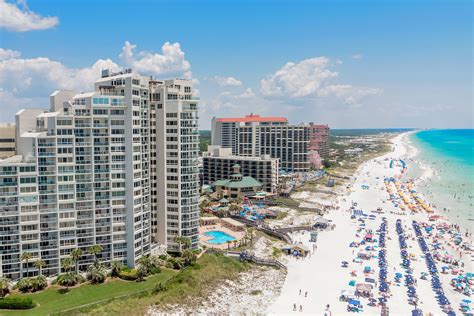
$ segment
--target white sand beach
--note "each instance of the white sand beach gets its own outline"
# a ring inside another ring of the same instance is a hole
[[[360,166],[354,177],[354,182],[349,195],[338,197],[337,204],[340,210],[331,210],[327,216],[336,226],[334,230],[321,232],[318,237],[317,248],[311,256],[303,259],[288,258],[288,274],[279,296],[267,310],[267,314],[304,314],[323,315],[327,304],[333,315],[348,315],[347,302],[338,301],[342,290],[356,290],[353,286],[348,285],[350,281],[363,282],[366,277],[372,278],[378,281],[379,269],[375,251],[372,259],[358,263],[352,262],[361,248],[348,247],[354,241],[360,241],[364,236],[356,236],[360,221],[351,218],[350,208],[353,202],[357,203],[357,208],[368,214],[380,207],[384,210],[384,214],[377,214],[373,220],[365,219],[365,228],[375,231],[379,228],[384,216],[387,221],[386,248],[387,270],[387,282],[391,282],[387,304],[390,315],[410,315],[415,306],[408,304],[407,288],[404,282],[394,283],[395,273],[400,272],[405,276],[404,270],[400,265],[403,261],[396,228],[396,220],[400,219],[406,236],[407,252],[414,255],[411,261],[412,275],[417,280],[416,291],[419,299],[417,305],[422,310],[423,314],[430,313],[437,315],[445,314],[438,303],[430,282],[430,276],[425,280],[420,279],[421,272],[429,272],[422,251],[419,245],[411,221],[428,222],[428,216],[426,212],[404,215],[397,215],[390,212],[400,213],[400,208],[395,207],[392,202],[388,201],[389,196],[384,185],[384,177],[394,177],[402,172],[399,166],[390,167],[387,159],[404,159],[408,156],[412,156],[414,148],[406,143],[407,134],[402,134],[393,139],[393,151],[381,157],[368,161]],[[439,274],[445,294],[450,302],[450,306],[458,313],[459,303],[469,297],[453,290],[449,283],[454,275],[448,274]],[[381,306],[367,306],[368,300],[361,297],[363,315],[381,315]],[[294,239],[313,249],[313,244],[309,242],[309,233],[294,235]],[[466,252],[463,260],[465,264],[464,272],[473,272],[472,261],[468,261],[470,253]],[[362,273],[365,266],[370,266],[373,272],[366,275]],[[378,288],[372,290],[375,298],[379,297]],[[348,267],[341,267],[342,260],[349,262]],[[357,274],[356,278],[350,275],[353,269]],[[444,247],[449,238],[441,241]],[[368,185],[369,189],[363,189],[361,185]],[[294,312],[294,303],[298,308]],[[310,196],[304,196],[310,200]],[[299,311],[301,304],[302,312]]]

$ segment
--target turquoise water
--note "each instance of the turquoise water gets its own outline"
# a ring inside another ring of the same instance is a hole
[[[437,210],[443,212],[455,222],[471,230],[474,224],[474,129],[467,130],[428,130],[415,133],[412,137],[413,144],[419,149],[416,160],[428,165],[432,167],[435,171],[434,177],[422,182],[419,186],[420,191],[426,196],[430,203],[434,205]]]
[[[222,244],[228,242],[226,241],[231,241],[235,240],[235,238],[222,231],[211,231],[204,233],[205,236],[214,237],[206,242],[214,244]]]

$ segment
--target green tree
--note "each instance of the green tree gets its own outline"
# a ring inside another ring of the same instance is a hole
[[[210,206],[210,204],[211,204],[209,200],[205,199],[201,201],[199,205],[201,212],[204,212],[206,208]]]
[[[239,212],[241,209],[242,208],[238,205],[234,203],[233,203],[229,205],[229,210],[231,214],[235,214]]]
[[[119,274],[123,266],[122,262],[117,260],[115,260],[111,262],[111,276],[113,277],[117,277]]]
[[[90,282],[95,284],[102,283],[105,281],[106,277],[106,271],[103,265],[101,264],[94,264],[88,267],[88,272],[87,277]]]
[[[103,251],[103,247],[100,245],[94,245],[89,248],[89,253],[93,255],[94,255],[94,262],[97,263],[98,261],[97,255],[101,253]]]
[[[78,273],[79,271],[78,266],[80,258],[83,256],[83,252],[81,249],[77,248],[76,248],[72,250],[70,254],[71,259],[74,261],[75,267],[75,272]]]
[[[0,280],[0,297],[3,297],[9,293],[10,289],[10,280],[7,278],[1,277]]]
[[[141,264],[137,267],[137,276],[139,281],[143,281],[146,276],[147,276],[148,272],[145,266]]]
[[[230,245],[232,241],[228,240],[226,241],[227,245],[229,251],[230,249]]]
[[[58,277],[57,282],[58,284],[64,287],[66,292],[69,291],[69,286],[72,286],[76,284],[77,282],[77,274],[71,273],[72,272],[67,272],[62,274]],[[71,263],[71,268],[72,266],[72,261]],[[67,258],[67,259],[71,260],[68,258]]]
[[[181,254],[183,246],[183,245],[185,246],[184,249],[189,249],[192,243],[190,238],[182,236],[176,236],[174,239],[175,242],[178,243],[179,247],[179,251]]]
[[[192,265],[197,259],[197,255],[192,250],[188,249],[184,250],[181,257],[182,257],[184,261],[184,265],[187,266]]]
[[[137,262],[141,268],[142,266],[144,270],[146,275],[148,274],[151,268],[151,260],[149,255],[146,255],[141,257],[137,260]]]
[[[61,261],[61,265],[63,269],[66,273],[71,271],[69,270],[71,270],[73,266],[73,262],[71,258],[65,258]]]
[[[26,263],[26,271],[27,277],[29,274],[29,261],[32,257],[32,254],[29,252],[23,252],[21,255],[21,261],[25,261]]]
[[[322,163],[324,167],[325,168],[330,168],[332,165],[330,161],[326,159],[325,158],[322,162]]]
[[[39,273],[39,276],[42,276],[42,270],[46,265],[45,261],[44,261],[40,259],[36,261],[35,260],[34,266],[38,269]]]

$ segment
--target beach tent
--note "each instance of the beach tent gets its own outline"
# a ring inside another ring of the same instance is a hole
[[[348,301],[348,304],[352,305],[359,306],[362,304],[359,302],[361,301],[352,299]]]
[[[356,290],[360,292],[370,292],[372,290],[373,286],[371,284],[365,283],[358,283],[356,286]]]
[[[356,284],[356,280],[352,280],[347,284],[350,286],[355,286]]]
[[[318,217],[315,221],[313,227],[317,229],[326,229],[329,225],[329,220],[325,218],[321,217]]]

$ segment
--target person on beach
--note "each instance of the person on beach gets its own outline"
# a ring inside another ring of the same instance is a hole
[[[308,293],[308,292],[306,290],[305,295],[306,298]]]
[[[299,306],[299,311],[302,312],[303,310],[302,305]]]
[[[330,310],[330,306],[331,305],[327,304],[325,310],[324,316],[332,316],[332,314]]]
[[[293,306],[293,311],[296,311],[297,310],[297,306],[295,302]]]
[[[301,291],[302,292],[300,288],[299,293],[299,295],[301,295]]]

